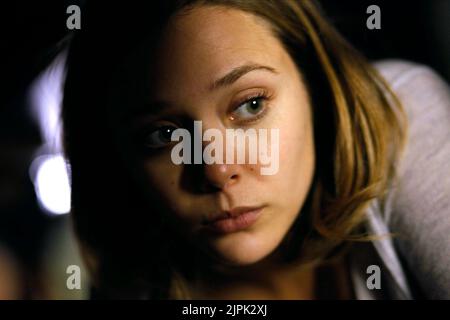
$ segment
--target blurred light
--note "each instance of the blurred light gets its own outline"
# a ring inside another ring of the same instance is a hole
[[[35,191],[40,204],[45,210],[51,214],[67,214],[70,210],[70,189],[68,173],[65,161],[62,155],[48,155],[37,157],[33,162],[31,168],[31,175],[34,182]]]
[[[30,175],[35,187],[35,191],[41,207],[47,212],[51,214],[67,214],[70,210],[70,193],[69,170],[62,155],[61,132],[61,106],[63,95],[63,85],[65,78],[65,63],[67,52],[63,51],[54,60],[33,83],[29,95],[32,115],[40,127],[43,144],[37,153],[36,157],[30,168]]]
[[[63,95],[63,85],[65,78],[65,70],[66,52],[64,51],[58,55],[48,68],[44,70],[40,76],[34,82],[30,91],[30,97],[31,113],[39,125],[44,145],[48,152],[53,153],[59,153],[62,151],[61,136],[61,106]]]

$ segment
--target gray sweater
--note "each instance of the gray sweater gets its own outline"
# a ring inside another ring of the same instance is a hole
[[[395,237],[387,237],[368,243],[355,245],[350,256],[350,272],[357,299],[412,299],[417,298],[450,299],[450,88],[439,76],[428,67],[407,62],[390,60],[379,62],[375,65],[388,82],[401,101],[408,115],[409,129],[405,152],[399,164],[399,179],[389,192],[386,205],[382,210],[379,201],[373,201],[367,212],[368,218],[367,228],[373,233],[380,235],[394,233]],[[374,273],[366,271],[369,265],[376,265],[380,267],[381,279],[381,289],[368,289],[366,281]]]

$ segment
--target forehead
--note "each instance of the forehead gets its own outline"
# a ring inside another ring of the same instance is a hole
[[[235,67],[247,63],[270,65],[276,67],[283,63],[285,53],[280,42],[274,35],[268,23],[264,20],[250,13],[225,7],[198,7],[179,14],[170,21],[157,52],[155,70],[151,73],[155,76],[154,87],[159,94],[167,93],[173,96],[173,92],[166,92],[183,88],[201,94],[206,90],[209,84]]]

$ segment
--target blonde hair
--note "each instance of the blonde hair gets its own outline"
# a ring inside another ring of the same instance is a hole
[[[286,237],[296,248],[290,250],[295,259],[302,257],[302,261],[327,258],[344,241],[369,239],[360,227],[365,219],[365,211],[372,200],[376,198],[382,199],[395,177],[395,167],[400,155],[405,137],[406,123],[401,105],[387,83],[362,55],[355,50],[334,28],[327,20],[315,1],[303,0],[167,0],[171,16],[181,12],[187,12],[196,6],[211,5],[230,7],[252,13],[267,21],[296,63],[310,94],[313,112],[317,160],[314,182],[311,188],[308,203],[302,210],[297,223]],[[182,277],[172,272],[167,296],[175,298],[187,298],[186,289]],[[76,127],[70,125],[70,111],[62,114],[69,126],[65,126],[65,140],[70,160],[80,157],[69,148],[75,144]],[[80,227],[77,231],[80,238],[97,252],[100,260],[103,247],[98,246],[86,236],[86,226],[89,219],[81,219],[75,213],[74,218]],[[75,108],[74,103],[65,97],[65,109]],[[73,84],[69,81],[66,92]],[[68,79],[72,76],[69,68]],[[75,202],[75,210],[80,206]],[[301,237],[298,230],[303,230]]]

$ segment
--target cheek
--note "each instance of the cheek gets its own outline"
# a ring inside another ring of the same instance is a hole
[[[291,197],[292,201],[297,202],[305,197],[308,191],[313,176],[315,159],[313,136],[312,123],[309,111],[309,106],[305,101],[303,105],[291,105],[287,113],[283,118],[283,125],[280,130],[280,177],[284,189]]]
[[[180,219],[186,222],[189,222],[191,217],[192,208],[195,204],[192,199],[181,187],[181,182],[184,166],[171,164],[170,158],[159,161],[152,160],[147,162],[145,165],[145,170],[150,183],[152,198],[157,202],[159,207],[163,210],[162,214],[171,216],[176,219]]]
[[[280,130],[280,160],[281,166],[285,166],[287,170],[294,174],[299,171],[304,171],[309,167],[311,167],[312,160],[314,159],[314,151],[312,139],[312,133],[308,125],[303,121],[298,121],[297,123],[291,124],[286,124],[282,130]]]
[[[167,203],[171,203],[175,199],[176,199],[180,192],[178,182],[182,172],[182,166],[177,166],[170,163],[170,159],[168,160],[158,159],[146,161],[144,165],[145,172],[150,183],[151,188],[151,192],[153,192],[160,198]]]

